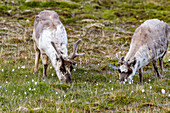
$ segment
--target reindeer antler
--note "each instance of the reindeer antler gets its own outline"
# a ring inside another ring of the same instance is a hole
[[[81,41],[81,39],[80,39],[75,43],[73,45],[73,52],[70,56],[69,59],[73,60],[74,58],[85,55],[85,53],[83,53],[77,54],[77,51],[78,45]]]
[[[121,58],[120,53],[122,52],[118,52],[117,54],[116,52],[116,58],[118,59],[119,63],[123,64],[124,60],[124,57]]]

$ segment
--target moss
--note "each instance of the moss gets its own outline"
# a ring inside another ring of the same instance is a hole
[[[51,2],[27,2],[22,5],[24,6],[33,8],[36,7],[56,7],[65,8],[66,7],[67,8],[74,9],[79,7],[79,5],[75,3],[61,2],[49,1]]]
[[[72,19],[66,19],[64,22],[64,24],[68,24],[73,23],[75,24],[76,23],[76,19],[74,18],[70,18]]]
[[[116,16],[114,13],[114,10],[112,9],[108,10],[105,10],[103,14],[102,13],[102,17],[106,19],[113,20],[117,17]]]
[[[81,2],[83,0],[72,0],[70,1],[77,2]]]
[[[70,88],[71,87],[67,84],[61,83],[63,84],[51,84],[50,86],[54,88],[57,88],[61,90],[66,90]]]

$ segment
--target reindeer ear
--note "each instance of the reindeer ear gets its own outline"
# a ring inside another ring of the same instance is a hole
[[[127,62],[127,64],[130,68],[130,66],[134,66],[136,63],[136,58],[134,56],[134,59],[130,61]]]
[[[38,23],[39,21],[39,15],[37,15],[36,17],[35,15],[35,19]]]
[[[118,69],[118,72],[121,73],[121,71],[122,70]]]
[[[136,58],[134,58],[135,59],[131,62],[132,63],[130,64],[134,66],[136,63]]]
[[[122,63],[124,61],[124,57],[122,57],[121,59]]]

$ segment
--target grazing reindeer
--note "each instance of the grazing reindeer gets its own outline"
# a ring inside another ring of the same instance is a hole
[[[123,82],[130,81],[131,81],[137,70],[139,70],[140,83],[141,82],[143,82],[143,67],[147,65],[149,62],[153,62],[154,70],[155,70],[158,77],[163,78],[164,78],[163,69],[163,58],[168,48],[168,41],[170,38],[170,27],[164,22],[157,19],[152,19],[146,21],[136,29],[133,35],[129,50],[125,57],[120,58],[120,53],[117,53],[116,56],[117,60],[118,59],[121,64],[120,68],[118,69],[119,73],[119,77],[120,81],[125,81]],[[159,59],[159,62],[161,70],[161,74],[159,73],[157,65],[157,59]]]
[[[35,64],[35,68],[34,72],[37,73],[38,71],[38,64],[40,56],[41,53],[41,56],[43,64],[43,77],[47,77],[48,57],[49,57],[52,63],[52,64],[56,71],[56,73],[60,81],[69,82],[71,82],[71,75],[72,65],[75,64],[74,58],[75,58],[79,56],[83,56],[84,54],[85,53],[79,54],[77,54],[77,50],[78,44],[82,41],[79,39],[73,46],[73,53],[69,56],[68,57],[67,42],[67,36],[65,28],[61,22],[57,13],[53,11],[50,11],[46,10],[41,12],[35,18],[33,34],[34,44],[34,48],[36,52]]]

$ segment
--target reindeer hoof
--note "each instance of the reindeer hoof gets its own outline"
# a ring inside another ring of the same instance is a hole
[[[166,77],[164,76],[159,77],[162,79],[163,79]]]
[[[43,79],[46,79],[47,77],[47,75],[43,75]]]
[[[38,72],[38,70],[35,70],[33,74],[39,73]]]

